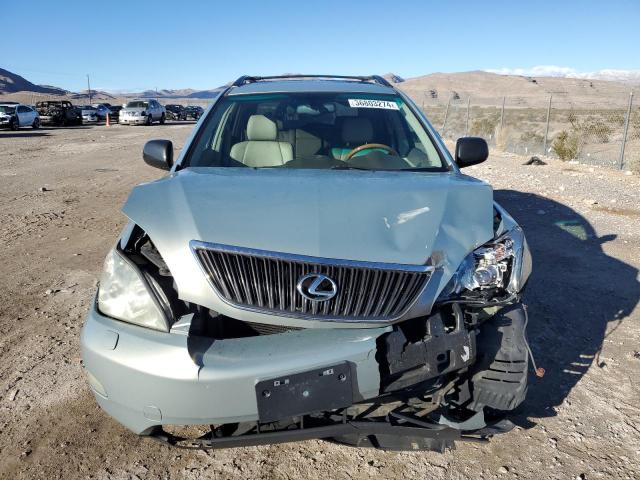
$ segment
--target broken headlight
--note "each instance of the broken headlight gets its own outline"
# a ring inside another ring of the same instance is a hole
[[[101,312],[116,319],[141,326],[158,330],[168,331],[168,325],[165,315],[149,285],[148,281],[134,264],[116,249],[113,249],[107,256],[104,263],[104,269],[101,277],[98,295],[98,307]]]
[[[515,226],[514,228],[470,253],[461,264],[446,291],[450,294],[458,294],[464,291],[479,292],[494,289],[502,289],[511,294],[519,293],[526,283],[532,268],[531,255],[523,232],[520,226]]]

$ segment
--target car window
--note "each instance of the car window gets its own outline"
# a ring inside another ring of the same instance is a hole
[[[149,105],[148,102],[140,101],[131,101],[126,104],[126,108],[148,108]]]
[[[412,110],[399,95],[369,95],[353,93],[284,93],[280,94],[236,95],[224,97],[210,113],[185,158],[182,166],[203,167],[234,167],[349,168],[380,170],[448,170],[429,134]]]

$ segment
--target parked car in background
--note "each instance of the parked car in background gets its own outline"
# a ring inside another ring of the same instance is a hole
[[[163,179],[135,186],[122,210],[130,221],[108,256],[81,338],[83,364],[96,400],[107,412],[136,433],[170,444],[193,448],[219,448],[324,438],[352,445],[404,450],[452,448],[455,440],[478,442],[516,427],[506,416],[525,400],[531,354],[526,335],[527,315],[522,296],[533,265],[522,227],[495,201],[491,186],[460,171],[488,159],[488,144],[481,137],[458,138],[453,156],[433,126],[408,95],[381,77],[243,77],[224,89],[176,158],[171,140],[151,140],[143,147],[144,162],[170,172]]]
[[[97,123],[98,119],[97,113],[97,109],[95,107],[88,105],[84,106],[80,106],[78,107],[81,112],[83,125],[84,124]]]
[[[170,104],[165,106],[166,111],[167,119],[172,120],[187,120],[187,115],[186,110],[184,106],[179,104]]]
[[[109,115],[110,121],[117,121],[117,116],[118,116],[116,112],[114,112],[114,107],[107,103],[102,103],[100,104],[94,104],[93,107],[95,107],[97,116],[99,121],[106,121],[107,115]]]
[[[188,106],[185,108],[186,114],[186,119],[191,118],[197,120],[198,120],[203,113],[204,113],[204,109],[202,107],[198,106]]]
[[[41,124],[47,124],[59,126],[76,125],[82,125],[82,116],[81,111],[70,102],[65,100],[51,101],[36,102],[36,109],[39,115]]]
[[[119,117],[120,113],[124,106],[120,105],[111,105],[109,108],[112,113],[114,121],[117,122],[119,121]]]
[[[119,119],[119,123],[127,125],[141,124],[150,125],[155,121],[159,121],[161,125],[165,123],[166,115],[165,108],[155,100],[135,100],[127,103],[125,107],[120,112]]]
[[[13,130],[17,130],[21,127],[26,126],[30,126],[35,129],[39,128],[40,124],[40,119],[37,111],[30,106],[14,103],[4,103],[0,105],[0,128],[9,128]]]

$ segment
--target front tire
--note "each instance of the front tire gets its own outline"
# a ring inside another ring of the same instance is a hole
[[[19,130],[20,126],[19,124],[19,120],[16,116],[11,124],[11,130],[15,131]]]
[[[151,126],[153,122],[152,115],[150,114],[149,113],[147,117],[146,124],[147,126]]]
[[[32,128],[34,129],[38,129],[40,126],[40,122],[39,118],[35,118],[32,123]]]
[[[160,119],[160,124],[163,125],[165,124],[165,114],[162,114],[161,118]]]

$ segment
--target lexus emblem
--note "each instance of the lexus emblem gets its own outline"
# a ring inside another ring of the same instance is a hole
[[[323,301],[327,301],[335,297],[338,292],[338,287],[334,280],[322,274],[308,274],[302,277],[301,277],[297,284],[297,290],[302,296],[309,300],[318,302]]]

